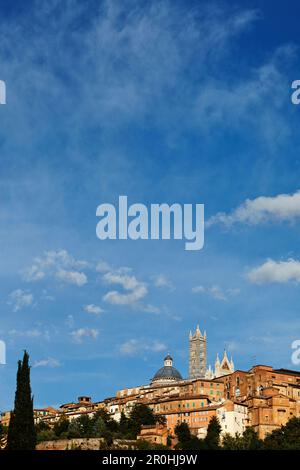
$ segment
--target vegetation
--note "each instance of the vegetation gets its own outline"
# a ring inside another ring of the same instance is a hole
[[[217,418],[213,417],[210,421],[207,431],[207,436],[203,439],[198,439],[196,436],[192,435],[188,426],[187,423],[184,422],[176,426],[175,431],[176,436],[178,440],[178,444],[176,446],[177,449],[186,450],[216,450],[220,449],[220,439],[221,427]]]
[[[204,440],[204,447],[208,450],[218,450],[220,447],[220,440],[221,426],[219,422],[217,417],[213,416],[210,421],[207,430],[207,434]]]
[[[128,418],[122,412],[120,422],[115,422],[105,410],[100,410],[92,417],[84,415],[69,422],[64,414],[52,429],[46,424],[41,423],[36,426],[38,441],[68,438],[99,437],[104,439],[106,448],[111,448],[114,439],[135,440],[140,431],[142,425],[154,425],[157,421],[164,422],[155,416],[149,407],[140,404],[134,406]],[[213,417],[208,426],[206,438],[200,439],[192,434],[187,423],[183,422],[176,426],[175,432],[178,442],[175,447],[180,450],[262,450],[266,449],[275,450],[285,449],[294,450],[300,450],[300,418],[292,418],[287,424],[269,434],[264,441],[258,438],[257,434],[252,427],[247,427],[242,435],[238,434],[234,437],[226,434],[220,439],[221,427],[217,418]],[[155,444],[140,440],[135,444],[136,448],[143,450],[156,449],[168,449],[171,445],[171,439],[168,435],[167,446]]]
[[[264,442],[264,446],[266,449],[277,450],[282,450],[280,449],[289,450],[300,450],[300,418],[296,418],[294,417],[289,420],[287,424],[279,429],[275,430],[265,438]]]
[[[222,441],[222,448],[225,450],[260,450],[264,448],[264,444],[262,440],[259,439],[255,431],[252,427],[248,427],[242,435],[237,435],[234,437],[228,434],[225,434]]]
[[[179,424],[178,424],[175,429],[175,433],[178,440],[178,442],[176,445],[176,449],[185,450],[200,450],[202,447],[202,441],[201,441],[195,436],[191,434],[188,424],[184,422],[183,422]]]
[[[114,439],[135,440],[141,429],[142,425],[153,425],[157,422],[163,423],[165,420],[155,416],[151,409],[147,406],[143,404],[135,404],[127,418],[123,412],[119,422],[114,421],[106,410],[100,410],[91,417],[87,414],[82,415],[78,418],[70,421],[63,413],[58,422],[51,428],[46,424],[42,422],[36,425],[37,441],[40,442],[47,440],[52,440],[68,438],[89,438],[98,437],[104,439],[107,448],[111,447]],[[147,446],[148,444],[138,443],[139,446]]]
[[[36,445],[36,432],[34,424],[33,403],[33,397],[31,396],[30,377],[29,355],[25,350],[23,360],[18,362],[17,379],[17,384],[15,396],[14,409],[12,413],[8,430],[7,443],[7,450],[34,450]]]
[[[293,418],[290,419],[286,425],[272,432],[263,440],[259,439],[256,432],[252,427],[247,427],[243,434],[234,437],[226,433],[220,443],[220,434],[221,428],[218,422],[217,418],[212,418],[209,424],[206,437],[202,440],[197,439],[195,436],[191,435],[190,431],[186,423],[181,423],[176,427],[175,431],[178,441],[177,448],[184,450],[271,450],[300,450],[300,418]]]

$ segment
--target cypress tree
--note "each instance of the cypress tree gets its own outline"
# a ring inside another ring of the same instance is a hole
[[[18,361],[17,380],[17,384],[15,396],[14,409],[12,412],[8,432],[7,450],[34,450],[36,445],[36,433],[34,424],[33,397],[31,396],[29,355],[25,350],[24,352],[23,360]]]
[[[204,440],[205,447],[210,450],[216,450],[220,448],[220,440],[221,426],[216,416],[213,416],[210,421],[207,430],[207,434]]]

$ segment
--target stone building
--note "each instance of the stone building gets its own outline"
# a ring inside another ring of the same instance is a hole
[[[206,331],[203,336],[198,325],[194,334],[190,330],[189,339],[189,379],[201,378],[205,378],[206,372]]]
[[[167,427],[158,423],[154,424],[156,425],[143,425],[141,429],[140,433],[137,437],[137,440],[145,440],[153,444],[161,444],[166,446],[168,441],[168,435],[169,435]]]
[[[287,423],[290,418],[295,417],[300,417],[300,372],[284,369],[274,369],[273,367],[265,365],[257,365],[252,367],[249,371],[244,371],[238,370],[231,374],[219,378],[224,384],[224,391],[226,398],[237,401],[247,405],[248,411],[248,425],[254,427],[260,438],[264,439],[267,434]]]

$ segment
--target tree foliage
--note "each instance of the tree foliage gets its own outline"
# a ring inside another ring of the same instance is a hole
[[[8,431],[7,450],[34,450],[36,445],[36,432],[34,424],[33,399],[31,394],[30,377],[29,355],[25,350],[24,352],[23,360],[18,361],[17,380],[17,384],[15,396],[14,409],[12,412]]]
[[[207,434],[204,440],[204,445],[206,449],[211,450],[218,450],[220,447],[220,440],[221,426],[217,417],[213,416],[210,420],[207,430]]]
[[[286,425],[280,428],[275,430],[266,437],[264,441],[264,445],[266,449],[277,450],[300,450],[300,418],[293,417],[288,421]]]

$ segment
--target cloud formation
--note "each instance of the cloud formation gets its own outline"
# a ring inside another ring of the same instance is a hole
[[[159,274],[152,277],[152,278],[154,286],[158,288],[166,288],[170,290],[171,291],[175,290],[175,288],[172,282],[168,277],[163,274]]]
[[[60,363],[57,359],[51,358],[46,358],[48,359],[38,360],[40,361],[35,361],[33,365],[33,368],[46,367],[55,368],[60,367],[61,364]]]
[[[66,250],[58,250],[56,251],[48,251],[44,252],[43,256],[35,258],[33,265],[23,270],[22,275],[23,279],[27,282],[37,282],[47,278],[54,279],[79,286],[79,287],[87,283],[87,277],[85,273],[78,270],[86,268],[90,266],[88,262],[81,260],[77,260],[70,255]]]
[[[132,356],[137,354],[141,352],[149,351],[154,352],[161,352],[166,350],[167,349],[165,344],[159,341],[146,341],[134,339],[130,339],[122,344],[120,348],[120,352],[125,355],[129,355]]]
[[[42,337],[42,336],[48,339],[49,339],[49,332],[47,331],[44,332],[37,328],[32,328],[34,329],[24,330],[19,330],[13,329],[9,331],[9,335],[16,337],[39,338]]]
[[[129,274],[131,268],[120,268],[114,271],[110,271],[104,274],[102,278],[105,283],[112,285],[119,285],[123,288],[124,292],[113,290],[106,293],[103,298],[104,301],[114,305],[135,305],[147,295],[148,291],[145,283],[138,281],[134,275]]]
[[[227,301],[229,297],[231,297],[238,294],[239,293],[239,289],[223,289],[219,286],[215,285],[209,287],[205,287],[201,285],[192,288],[192,292],[195,294],[205,294],[209,295],[214,298],[220,300]]]
[[[206,226],[208,227],[215,224],[221,224],[229,227],[236,223],[251,225],[256,225],[267,222],[282,222],[286,221],[291,222],[300,219],[300,192],[299,190],[292,194],[280,194],[273,197],[261,196],[252,200],[248,199],[229,214],[221,212],[210,218],[207,222]]]
[[[98,315],[104,312],[104,310],[100,307],[96,305],[92,304],[88,304],[84,306],[83,309],[85,312],[93,314]]]
[[[78,343],[82,343],[85,337],[86,338],[90,338],[94,340],[97,339],[99,333],[98,330],[89,328],[79,328],[79,329],[72,331],[70,334],[74,342]]]
[[[80,287],[87,283],[87,276],[82,272],[61,270],[56,273],[56,278],[61,281],[67,283],[76,285]]]
[[[299,283],[300,281],[300,261],[292,259],[288,259],[287,261],[281,261],[277,262],[269,258],[266,262],[248,272],[247,276],[250,282],[258,284],[273,283],[286,283],[292,281]]]
[[[12,306],[13,311],[16,312],[26,307],[28,307],[32,305],[34,299],[33,294],[27,291],[25,291],[21,289],[17,289],[10,293],[8,302],[7,303]]]

